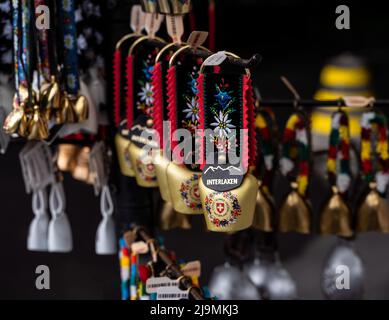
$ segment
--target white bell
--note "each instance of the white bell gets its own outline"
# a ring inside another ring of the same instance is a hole
[[[50,195],[49,201],[50,209],[52,216],[52,220],[50,221],[48,233],[48,248],[49,252],[70,252],[73,248],[73,243],[71,227],[69,221],[65,212],[65,194],[63,188],[62,182],[58,182],[52,185]]]
[[[49,219],[46,212],[47,206],[47,196],[46,191],[43,189],[34,192],[32,196],[32,209],[35,215],[35,216],[30,225],[27,240],[27,249],[30,251],[48,251],[48,246],[47,239]]]
[[[112,198],[108,187],[106,184],[102,187],[100,205],[101,211],[103,218],[99,225],[97,230],[96,237],[95,250],[97,254],[101,255],[105,255],[116,254],[117,250],[116,240],[115,225],[112,215],[114,210]]]

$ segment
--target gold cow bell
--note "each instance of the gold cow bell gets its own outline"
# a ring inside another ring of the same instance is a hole
[[[33,115],[28,124],[27,134],[28,134],[27,138],[30,140],[35,140],[33,139],[41,140],[45,139],[49,136],[48,125],[46,120],[39,110],[39,108],[36,104],[34,107]]]
[[[57,166],[60,171],[72,171],[75,169],[77,162],[78,153],[80,152],[80,147],[76,145],[70,144],[60,144],[58,148]]]
[[[256,204],[254,218],[253,223],[253,227],[259,230],[266,232],[270,232],[274,230],[274,209],[271,198],[266,194],[262,187],[260,181],[256,199]]]
[[[84,146],[86,147],[82,147],[77,156],[76,162],[76,166],[74,168],[71,173],[73,178],[77,180],[85,182],[89,184],[93,184],[93,178],[90,172],[89,160],[90,156],[90,147]]]
[[[165,202],[164,202],[161,209],[159,221],[159,225],[161,229],[162,230],[166,231],[171,230],[177,228],[186,229],[190,229],[191,227],[190,220],[189,222],[189,217],[186,215],[181,214],[175,211],[171,203]]]
[[[7,134],[11,134],[17,132],[21,124],[22,118],[25,117],[25,114],[23,106],[14,107],[13,110],[8,114],[4,122],[3,128],[4,130]]]
[[[351,226],[352,222],[351,211],[344,201],[342,197],[338,192],[337,188],[333,186],[333,194],[326,204],[323,210],[321,215],[320,226],[320,232],[323,234],[332,234],[344,237],[349,237],[353,235],[353,231]]]
[[[363,232],[376,231],[385,233],[389,232],[389,210],[388,205],[385,200],[379,194],[376,189],[376,183],[370,183],[370,191],[366,197],[362,204],[359,208],[357,212],[357,232]]]
[[[169,189],[169,184],[167,178],[167,168],[170,162],[163,154],[163,150],[157,150],[155,151],[154,160],[154,165],[158,183],[161,196],[162,199],[167,202],[171,202],[171,197]]]
[[[223,192],[215,191],[205,186],[201,178],[200,181],[199,186],[202,205],[204,209],[204,214],[208,230],[218,232],[234,232],[248,228],[252,225],[253,221],[256,204],[256,200],[258,189],[258,183],[256,178],[252,174],[247,174],[244,178],[242,183],[238,188]]]
[[[129,140],[125,138],[119,133],[118,132],[115,136],[115,143],[118,160],[121,173],[125,176],[131,177],[135,177],[135,172],[130,161],[129,156],[129,150],[130,140]]]
[[[280,209],[280,213],[279,230],[282,232],[292,232],[290,231],[298,232],[304,234],[310,234],[311,218],[311,212],[307,204],[297,191],[297,183],[293,182],[291,186],[292,190],[286,198],[282,205]]]
[[[60,114],[59,112],[56,116],[56,123],[58,124],[65,123],[73,123],[77,122],[77,117],[69,98],[66,93],[61,97],[60,110]]]
[[[77,117],[78,122],[82,122],[88,119],[89,109],[88,102],[85,96],[81,95],[79,95],[79,96],[75,98],[71,98],[71,103],[73,107],[75,113]]]
[[[152,156],[145,150],[137,146],[133,143],[130,143],[128,150],[129,158],[131,162],[132,167],[134,168],[136,181],[139,186],[144,187],[150,188],[157,187],[158,185],[155,169]]]
[[[170,162],[167,167],[167,172],[166,170],[169,192],[170,190],[171,201],[175,210],[180,213],[187,214],[202,214],[203,212],[200,198],[199,185],[199,180],[201,180],[201,173],[192,171],[185,166],[177,164],[174,162]]]

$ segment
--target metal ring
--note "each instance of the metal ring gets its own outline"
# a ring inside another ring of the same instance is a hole
[[[224,53],[228,56],[232,57],[233,58],[240,59],[240,56],[237,55],[233,53],[228,51],[224,51]],[[251,77],[251,73],[249,69],[247,68],[245,68],[246,75],[247,75],[249,79]],[[205,64],[204,66],[205,61],[204,61],[200,68],[200,73],[202,73],[204,72]],[[209,58],[214,55],[218,53],[215,53],[209,57],[207,58]]]
[[[155,60],[155,63],[158,63],[161,58],[163,53],[170,48],[176,46],[180,46],[186,44],[184,43],[172,42],[174,43],[170,43],[163,47],[158,53]]]
[[[142,35],[143,34],[130,33],[132,34],[128,34],[122,37],[116,44],[115,48],[117,51],[120,47],[125,41],[137,36],[141,37]]]
[[[143,36],[138,39],[133,43],[129,49],[128,55],[132,55],[133,51],[137,45],[143,42],[143,41],[150,40],[156,40],[162,42],[160,43],[165,43],[165,42],[162,38],[156,37],[151,38],[151,37],[147,35],[148,36]]]
[[[172,67],[176,58],[177,58],[179,54],[186,50],[190,48],[193,48],[189,45],[184,45],[186,46],[182,47],[175,52],[170,59],[169,63],[169,67]],[[210,50],[202,46],[199,46],[200,49],[204,51],[211,52]]]

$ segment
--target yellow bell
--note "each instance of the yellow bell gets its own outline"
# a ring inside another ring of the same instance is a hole
[[[333,194],[326,204],[321,214],[320,227],[320,232],[323,234],[332,234],[344,237],[349,237],[353,235],[351,210],[345,203],[342,197],[338,192],[337,188],[333,186]]]
[[[247,174],[244,178],[242,183],[238,188],[223,192],[218,192],[206,187],[200,178],[199,186],[202,205],[204,209],[204,214],[208,230],[218,232],[234,232],[248,228],[252,225],[254,216],[258,186],[257,180],[252,174]]]
[[[165,202],[164,202],[161,209],[159,220],[159,225],[161,229],[162,230],[166,231],[177,228],[186,229],[190,229],[191,227],[190,220],[189,222],[189,217],[186,215],[181,214],[175,211],[171,203]]]
[[[85,96],[81,95],[74,99],[72,97],[71,102],[75,113],[77,117],[78,122],[80,122],[84,121],[88,119],[89,109],[88,101],[87,100]]]
[[[122,174],[129,177],[133,177],[135,176],[135,172],[131,164],[129,157],[129,147],[130,141],[122,136],[119,132],[115,136],[115,143],[118,159],[120,170]]]
[[[192,171],[183,165],[179,165],[174,162],[169,162],[166,172],[169,191],[170,191],[171,201],[175,210],[180,213],[187,214],[202,214],[203,212],[201,204],[199,189],[199,180],[201,180],[201,173]]]
[[[57,124],[66,123],[73,123],[77,122],[77,117],[74,110],[72,105],[70,102],[69,98],[66,93],[61,97],[60,109],[58,113],[56,115],[56,122]]]
[[[306,234],[310,234],[311,218],[311,212],[308,206],[304,200],[297,191],[297,183],[293,182],[291,186],[292,190],[287,197],[283,203],[280,209],[280,213],[279,230],[282,232],[288,232],[292,231],[301,233]]]
[[[80,151],[80,147],[76,145],[70,144],[60,144],[58,148],[58,152],[57,163],[58,169],[62,171],[72,171],[75,169],[77,161],[78,154]]]
[[[29,120],[27,132],[28,136],[26,137],[30,140],[32,140],[36,139],[41,140],[45,139],[49,136],[48,125],[46,120],[42,114],[40,112],[39,107],[35,104],[32,118]]]
[[[158,185],[155,169],[153,162],[152,155],[148,154],[146,150],[140,148],[133,143],[131,143],[128,148],[128,152],[132,167],[134,168],[136,181],[139,186],[151,188],[153,187],[157,187]]]
[[[263,189],[259,181],[259,186],[257,194],[255,211],[253,223],[253,227],[259,230],[266,232],[270,232],[274,230],[274,211],[272,201]]]
[[[167,168],[170,162],[163,154],[163,150],[157,150],[154,154],[154,165],[158,183],[161,196],[162,199],[167,202],[171,202],[171,197],[169,189],[169,184],[167,178]]]
[[[385,233],[389,232],[389,208],[386,200],[382,198],[379,194],[376,189],[376,183],[371,183],[370,186],[371,189],[362,204],[359,208],[357,212],[357,232],[363,232],[376,231]]]

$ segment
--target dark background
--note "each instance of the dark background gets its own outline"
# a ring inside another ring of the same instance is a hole
[[[345,52],[351,52],[365,57],[372,74],[374,90],[378,98],[388,98],[389,43],[388,39],[389,21],[384,1],[353,2],[342,1],[216,0],[217,20],[217,49],[228,49],[246,58],[258,51],[263,57],[263,61],[253,74],[263,98],[287,98],[291,96],[279,80],[279,75],[286,75],[305,98],[312,97],[317,88],[320,69],[329,57]],[[0,299],[116,299],[120,298],[119,281],[119,270],[116,256],[102,257],[94,254],[95,232],[100,219],[99,200],[94,195],[91,187],[65,176],[65,187],[67,199],[67,211],[72,225],[74,238],[74,251],[69,254],[34,253],[26,251],[27,230],[32,217],[30,196],[25,194],[18,157],[21,145],[10,145],[7,155],[0,155],[0,192],[1,196],[0,249]],[[320,280],[321,269],[325,256],[335,241],[334,237],[301,236],[289,234],[279,236],[281,259],[297,283],[299,296],[304,299],[321,299]],[[177,256],[187,260],[201,259],[203,267],[202,284],[207,283],[214,266],[224,263],[223,244],[226,235],[204,232],[200,217],[193,230],[164,232],[166,246],[176,251]],[[358,235],[355,246],[365,262],[366,272],[366,299],[389,299],[389,236],[377,234]],[[106,18],[106,33],[107,77],[111,77],[109,66],[114,45],[121,36],[129,32],[130,0],[107,1]],[[41,264],[49,265],[51,272],[51,290],[39,291],[35,289],[35,267]],[[351,30],[337,30],[335,26],[335,7],[341,4],[348,4],[351,12]],[[193,0],[198,29],[207,29],[207,0]],[[282,118],[290,114],[290,109],[283,108],[276,111]]]

